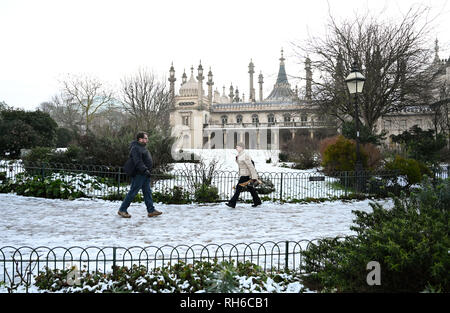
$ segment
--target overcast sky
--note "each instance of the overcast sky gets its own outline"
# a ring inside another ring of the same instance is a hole
[[[175,68],[178,88],[184,68],[189,78],[191,65],[195,68],[195,75],[200,59],[206,72],[211,68],[214,76],[215,87],[221,92],[223,84],[228,89],[232,82],[248,100],[248,63],[252,58],[257,76],[261,70],[265,78],[264,95],[268,95],[276,79],[281,47],[285,52],[287,75],[297,76],[303,73],[303,61],[294,56],[292,42],[300,42],[312,34],[324,34],[329,8],[332,14],[339,19],[352,17],[355,13],[368,10],[377,14],[384,9],[383,16],[394,20],[414,5],[421,4],[432,7],[430,18],[434,16],[435,36],[440,40],[440,58],[450,58],[450,0],[316,0],[312,1],[274,0],[179,1],[107,0],[0,0],[0,100],[15,108],[34,109],[42,102],[49,101],[60,89],[58,81],[67,74],[88,74],[99,78],[116,88],[124,76],[134,73],[141,67],[147,68],[161,78],[166,78],[172,61]],[[291,78],[292,87],[301,83]]]

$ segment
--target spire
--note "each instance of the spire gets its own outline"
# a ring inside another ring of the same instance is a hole
[[[439,49],[438,40],[436,37],[435,44],[435,55],[434,62],[437,63],[440,61],[439,56]]]
[[[208,87],[208,99],[209,105],[212,105],[213,96],[212,93],[212,87],[214,84],[213,79],[213,75],[210,66],[208,74],[208,79],[207,83]]]
[[[230,101],[231,102],[233,102],[234,96],[234,89],[232,84],[231,84],[229,89],[230,91],[229,95]]]
[[[281,53],[280,63],[277,80],[272,91],[269,95],[267,99],[268,100],[284,99],[288,98],[293,98],[294,94],[290,87],[290,85],[287,78],[285,67],[285,62],[284,64],[285,59],[283,54],[283,50],[282,48]]]
[[[312,96],[312,80],[311,61],[308,55],[305,61],[306,80],[306,94],[305,96],[306,100],[311,100]]]
[[[186,76],[185,68],[182,76],[182,85],[186,83],[187,79],[187,74]]]
[[[234,102],[240,102],[239,93],[238,87],[236,85],[235,94]]]
[[[285,62],[284,64],[285,59],[283,55],[283,49],[281,49],[281,52],[280,65],[277,80],[277,84],[284,83],[288,83],[287,77],[285,69]]]
[[[249,80],[250,78],[249,96],[249,100],[250,102],[254,102],[255,100],[255,91],[253,85],[253,79],[254,69],[254,65],[251,58],[251,60],[248,67],[249,67],[249,71],[248,72],[250,75]]]
[[[280,64],[284,65],[284,63],[285,59],[283,55],[284,51],[282,47],[281,52],[281,58],[278,60],[280,60]]]
[[[175,71],[173,65],[173,61],[172,63],[169,72],[170,76],[168,79],[168,80],[170,84],[170,93],[171,97],[172,105],[174,105],[175,93],[175,82],[176,80],[175,75]]]
[[[263,100],[263,82],[264,84],[263,77],[261,70],[260,73],[258,77],[259,91],[259,101],[262,102]]]

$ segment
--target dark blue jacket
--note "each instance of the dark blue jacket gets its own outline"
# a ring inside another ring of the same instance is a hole
[[[131,142],[130,147],[130,152],[128,161],[125,163],[124,168],[125,172],[130,176],[134,176],[137,174],[143,175],[147,170],[151,171],[153,163],[151,155],[147,148],[143,145],[139,144],[139,142],[135,140],[135,141]]]

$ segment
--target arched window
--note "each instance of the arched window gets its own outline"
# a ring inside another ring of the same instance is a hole
[[[227,124],[228,120],[228,117],[225,115],[221,116],[222,125],[223,124]]]
[[[306,125],[307,120],[307,116],[306,114],[302,114],[300,118],[301,119],[301,123],[302,125]]]
[[[242,117],[243,116],[239,114],[239,115],[236,116],[236,123],[241,124],[243,119]]]
[[[259,119],[257,114],[253,114],[252,117],[252,123],[256,124],[259,123]]]
[[[283,118],[284,116],[284,122],[290,122],[291,120],[291,115],[289,114],[284,114]]]

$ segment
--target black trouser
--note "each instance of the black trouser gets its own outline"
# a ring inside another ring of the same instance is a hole
[[[236,184],[236,189],[235,193],[229,202],[231,205],[235,206],[239,196],[242,191],[243,191],[244,187],[240,186],[239,184],[246,182],[251,179],[250,178],[249,176],[241,176],[237,185]],[[261,201],[254,187],[247,185],[247,189],[251,194],[253,199],[253,203],[256,204],[261,204]]]

